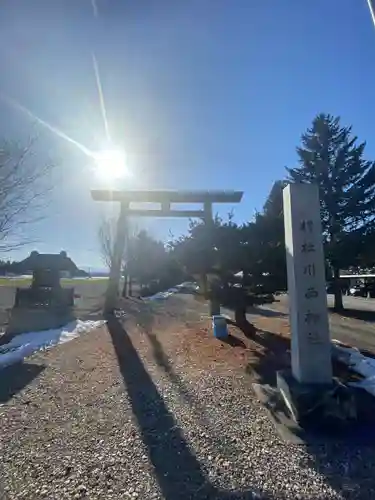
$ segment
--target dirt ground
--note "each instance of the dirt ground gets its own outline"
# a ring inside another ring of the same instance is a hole
[[[215,370],[235,370],[244,371],[254,379],[260,382],[273,383],[276,371],[290,365],[290,344],[289,325],[285,318],[269,317],[254,315],[252,321],[256,328],[247,330],[239,328],[231,322],[228,326],[229,336],[227,340],[218,340],[213,336],[211,321],[207,314],[207,306],[195,300],[192,296],[183,295],[171,298],[166,312],[162,306],[145,304],[139,300],[123,301],[121,306],[133,328],[137,328],[142,335],[135,338],[149,345],[150,352],[154,358],[159,359],[162,365],[166,365],[169,357],[177,365],[184,360],[198,376],[201,371],[215,367]],[[183,321],[181,323],[181,310],[185,311]]]

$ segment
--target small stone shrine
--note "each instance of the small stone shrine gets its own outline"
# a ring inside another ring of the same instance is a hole
[[[33,276],[30,288],[16,288],[14,307],[12,308],[7,331],[7,335],[13,336],[22,333],[57,328],[61,327],[73,319],[74,297],[74,288],[62,288],[60,281],[61,273],[64,272],[64,255],[60,254],[52,255],[36,254],[33,260]]]

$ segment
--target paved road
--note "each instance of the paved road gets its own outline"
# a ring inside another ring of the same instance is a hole
[[[375,353],[375,299],[368,299],[357,297],[344,297],[344,305],[345,309],[342,314],[338,314],[331,311],[329,317],[331,336],[333,338],[349,344],[363,350],[367,350]],[[261,308],[282,313],[288,313],[288,297],[285,295],[279,297],[280,301],[270,305],[264,306]],[[327,303],[329,307],[333,307],[333,296],[328,296]]]
[[[361,297],[343,296],[344,308],[351,309],[367,311],[370,311],[374,313],[374,319],[375,317],[375,299],[370,299]],[[327,295],[327,303],[329,307],[333,307],[334,303],[334,295]]]

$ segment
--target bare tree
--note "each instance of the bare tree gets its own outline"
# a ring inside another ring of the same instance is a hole
[[[117,230],[117,219],[113,217],[102,219],[98,231],[98,236],[101,254],[104,264],[110,269],[112,265],[114,244]],[[127,288],[129,282],[129,288],[131,291],[131,277],[128,276],[128,268],[129,252],[131,240],[135,237],[137,230],[136,226],[131,224],[129,218],[127,218],[126,225],[126,240],[124,253],[122,261],[122,267],[125,279],[123,289],[123,295],[126,295]]]
[[[25,147],[15,142],[5,141],[0,142],[0,253],[12,250],[33,241],[31,236],[30,225],[39,221],[45,217],[46,213],[45,209],[49,199],[48,194],[52,191],[51,173],[53,165],[49,163],[41,164],[36,157],[33,148],[36,140],[30,140]]]
[[[116,231],[116,223],[115,219],[104,218],[101,222],[98,229],[98,236],[100,248],[101,256],[104,263],[109,270],[112,266],[113,252],[113,248]]]

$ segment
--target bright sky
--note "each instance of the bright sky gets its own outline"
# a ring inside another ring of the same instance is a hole
[[[96,0],[96,5],[89,0],[2,0],[0,10],[0,137],[24,139],[37,130],[41,135],[37,153],[42,163],[53,157],[58,161],[54,197],[47,219],[29,230],[40,243],[13,255],[20,258],[36,247],[39,251],[56,252],[65,249],[79,265],[101,267],[97,238],[97,228],[103,208],[90,199],[90,187],[106,186],[105,181],[94,173],[91,159],[80,149],[33,120],[9,99],[13,99],[90,150],[101,149],[106,137],[92,58],[94,52],[101,79],[109,131],[113,141],[125,150],[132,175],[116,187],[184,189],[244,189],[245,195],[242,205],[217,207],[222,214],[235,207],[236,220],[245,221],[252,217],[255,208],[261,208],[274,180],[284,177],[284,166],[294,165],[300,136],[318,111],[341,115],[344,124],[352,124],[359,139],[366,139],[368,157],[375,159],[374,119],[375,115],[375,34],[366,0],[191,0],[187,1],[149,0]],[[154,235],[166,239],[170,230],[177,235],[186,229],[187,221],[168,220],[146,221]]]

